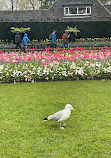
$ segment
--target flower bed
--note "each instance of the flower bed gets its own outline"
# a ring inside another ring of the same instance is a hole
[[[5,82],[9,82],[14,81],[12,82],[21,81],[32,81],[32,82],[40,80],[69,80],[88,79],[109,78],[111,78],[111,48],[106,47],[100,50],[95,48],[95,50],[87,50],[82,48],[76,47],[75,49],[71,48],[69,49],[71,50],[62,50],[61,48],[57,48],[53,51],[50,50],[50,48],[47,48],[43,51],[41,51],[37,52],[33,49],[32,53],[29,53],[20,55],[20,54],[15,52],[12,54],[5,53],[0,55],[0,81]]]

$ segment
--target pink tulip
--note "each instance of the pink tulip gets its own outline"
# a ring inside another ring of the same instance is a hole
[[[20,60],[24,59],[23,58],[23,56],[20,56]]]
[[[43,66],[47,65],[47,61],[44,61],[43,64]]]
[[[74,75],[75,70],[72,70],[72,71]]]
[[[104,57],[103,59],[102,57],[101,61],[105,61]]]
[[[32,83],[34,83],[34,79],[33,78]]]
[[[20,61],[19,64],[22,64],[22,61]]]
[[[17,62],[17,60],[12,61],[16,64]]]
[[[106,58],[107,57],[107,53],[105,53],[102,55]]]
[[[29,57],[28,56],[27,61],[29,61],[33,58]]]
[[[91,65],[90,61],[88,64],[89,65]]]

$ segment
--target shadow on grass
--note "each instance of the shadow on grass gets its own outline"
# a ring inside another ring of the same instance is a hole
[[[56,131],[61,130],[63,129],[60,129],[60,125],[59,122],[48,122],[44,124],[44,123],[40,124],[45,127],[44,128],[51,130],[58,130]],[[71,124],[66,124],[66,128],[65,126],[63,130],[68,129],[69,127],[70,130],[74,128],[76,128]]]

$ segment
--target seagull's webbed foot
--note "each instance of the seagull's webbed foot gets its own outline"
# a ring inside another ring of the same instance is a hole
[[[60,129],[64,129],[64,127],[60,127]]]
[[[65,128],[61,126],[61,122],[60,124],[60,129],[64,129]]]

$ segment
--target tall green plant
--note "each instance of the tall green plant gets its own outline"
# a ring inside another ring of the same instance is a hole
[[[32,29],[30,27],[26,28],[20,27],[22,28],[18,28],[13,27],[9,28],[11,29],[11,32],[15,33],[19,32],[17,33],[24,33],[30,31]]]
[[[76,37],[78,32],[79,34],[80,30],[77,29],[77,24],[74,28],[72,27],[67,26],[67,29],[64,31],[70,33],[71,37],[71,42],[75,41],[74,40],[74,34]]]
[[[77,24],[74,28],[72,27],[67,26],[67,29],[64,31],[69,33],[72,32],[76,35],[74,36],[77,36],[77,33],[81,31],[77,29]]]

